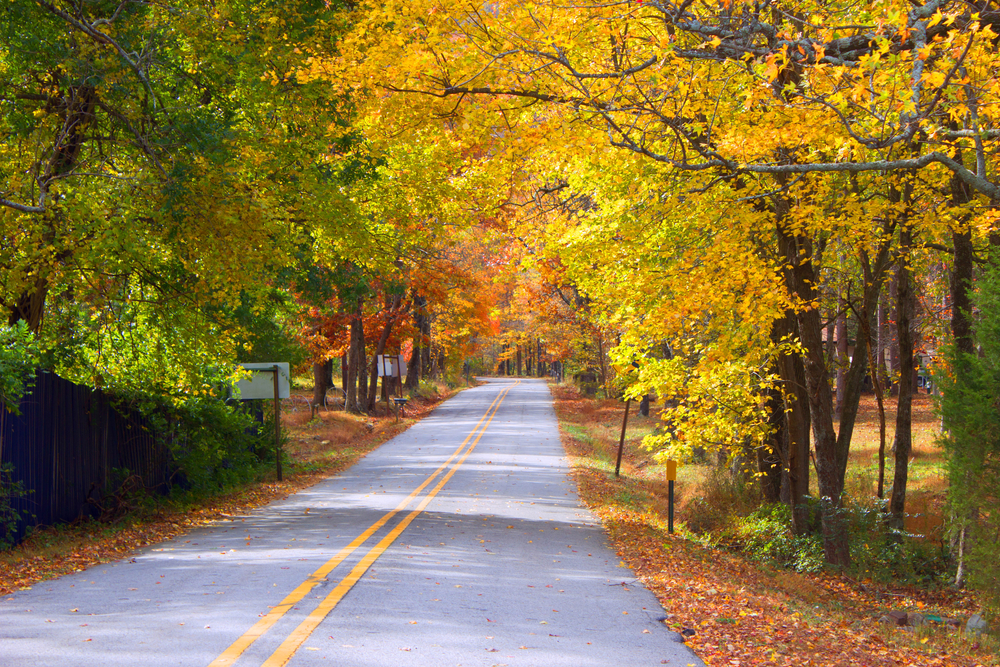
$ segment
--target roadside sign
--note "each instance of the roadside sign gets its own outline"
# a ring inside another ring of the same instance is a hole
[[[272,363],[240,363],[240,367],[254,372],[251,376],[236,383],[236,387],[239,391],[239,400],[275,399],[273,368],[278,367],[278,399],[285,399],[290,397],[289,362]]]
[[[403,377],[406,372],[406,363],[402,354],[398,355],[379,355],[378,359],[377,368],[379,377]]]

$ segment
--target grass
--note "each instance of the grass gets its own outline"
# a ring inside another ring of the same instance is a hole
[[[695,631],[689,642],[708,665],[952,665],[956,666],[999,665],[996,639],[972,637],[943,625],[930,625],[911,631],[877,622],[889,610],[933,612],[964,619],[981,608],[976,597],[966,592],[937,587],[924,588],[824,572],[804,574],[753,561],[738,552],[714,546],[712,539],[695,540],[687,523],[691,509],[711,490],[709,466],[684,465],[678,469],[676,519],[677,533],[667,533],[667,503],[664,471],[641,446],[641,436],[655,427],[655,417],[630,416],[621,478],[615,478],[607,463],[610,451],[616,451],[623,410],[621,402],[583,398],[572,387],[553,385],[564,445],[572,463],[582,499],[601,519],[621,556],[665,606],[667,626]],[[940,454],[934,446],[936,427],[928,398],[922,396],[916,407],[915,471],[911,477],[910,508],[926,508],[936,531],[943,491]],[[878,449],[878,429],[874,401],[865,401],[860,415],[850,467],[852,494],[873,493],[873,455]]]

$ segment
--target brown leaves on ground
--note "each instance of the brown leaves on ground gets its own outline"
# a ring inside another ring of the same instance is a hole
[[[694,630],[685,640],[708,665],[734,667],[749,665],[848,667],[874,667],[908,665],[919,667],[957,666],[964,667],[997,663],[957,630],[894,628],[876,622],[888,610],[933,611],[965,619],[980,608],[972,595],[951,591],[928,591],[879,585],[834,575],[807,575],[771,568],[667,532],[667,518],[654,511],[620,503],[619,498],[641,492],[642,486],[624,477],[619,480],[590,463],[593,444],[577,441],[563,432],[563,441],[575,464],[574,471],[583,500],[604,523],[620,556],[661,601],[667,613],[666,624],[675,631]],[[578,398],[571,392],[556,390],[560,420],[580,423],[594,413],[593,401]]]
[[[394,414],[384,415],[382,405],[373,417],[323,411],[318,420],[309,420],[308,408],[305,413],[289,410],[290,402],[286,402],[283,423],[289,437],[287,452],[294,467],[286,471],[282,482],[270,480],[223,495],[205,499],[194,507],[172,507],[165,504],[148,516],[127,518],[117,524],[103,524],[90,520],[75,525],[38,529],[15,549],[0,553],[0,595],[6,595],[40,581],[82,570],[93,565],[123,558],[140,548],[178,536],[197,526],[242,515],[258,507],[312,485],[348,467],[371,450],[404,430],[411,424],[425,416],[448,395],[439,394],[430,399],[418,398],[407,403],[405,417],[396,423]],[[295,469],[294,464],[310,464],[308,468]]]

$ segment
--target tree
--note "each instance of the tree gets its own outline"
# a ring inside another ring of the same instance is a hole
[[[827,559],[842,565],[848,561],[847,542],[836,523],[856,404],[845,403],[840,432],[835,431],[819,309],[822,266],[818,253],[830,239],[844,239],[866,275],[857,304],[862,322],[874,313],[890,263],[900,217],[895,207],[867,201],[870,192],[886,192],[886,181],[917,172],[926,187],[914,196],[937,203],[949,178],[988,200],[1000,193],[985,167],[1000,135],[992,127],[997,89],[989,73],[995,69],[993,13],[976,13],[972,5],[936,0],[919,6],[895,1],[879,8],[805,3],[734,3],[698,5],[663,2],[607,4],[507,3],[466,6],[358,6],[357,22],[365,27],[345,38],[339,62],[319,55],[312,65],[317,77],[349,61],[344,83],[359,90],[376,86],[402,95],[373,97],[381,113],[419,124],[421,116],[457,118],[474,127],[488,127],[505,141],[498,155],[538,151],[544,158],[528,161],[524,173],[535,167],[541,180],[579,168],[571,155],[600,146],[619,148],[656,166],[658,196],[675,195],[677,202],[715,232],[723,215],[770,224],[778,254],[790,267],[785,298],[797,320],[822,495],[827,502],[824,524]],[[868,361],[858,355],[845,380],[846,393],[857,397]],[[605,285],[594,285],[588,295],[610,304],[620,302]],[[757,230],[725,248],[753,249],[763,238]],[[967,168],[959,157],[963,149],[975,154],[976,168]],[[939,228],[927,219],[908,223],[926,226],[929,243]],[[574,189],[589,195],[595,187],[589,182]],[[718,290],[720,277],[714,273],[706,283]]]

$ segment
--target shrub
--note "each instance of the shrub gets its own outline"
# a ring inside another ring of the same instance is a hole
[[[982,591],[989,609],[1000,613],[1000,560],[995,556],[1000,550],[1000,492],[1000,405],[997,400],[1000,395],[1000,272],[996,264],[998,258],[994,255],[977,285],[979,289],[972,299],[980,317],[973,326],[974,353],[963,352],[955,344],[946,348],[941,369],[934,374],[943,392],[939,404],[946,431],[941,441],[946,456],[952,521],[950,526],[958,568],[957,583],[967,582]]]
[[[821,570],[825,561],[821,537],[817,533],[799,536],[794,535],[791,531],[791,508],[785,504],[767,504],[739,521],[737,533],[742,547],[754,560],[769,562],[793,569],[798,572],[815,572]]]
[[[39,351],[33,335],[23,320],[12,326],[0,326],[0,409],[4,408],[17,414],[21,398],[30,385],[34,371],[39,361]]]
[[[697,534],[716,533],[718,538],[724,540],[729,537],[733,527],[733,522],[759,508],[762,501],[759,486],[750,480],[741,472],[734,472],[728,466],[709,467],[704,479],[700,482],[693,498],[684,509],[685,522],[688,529]]]
[[[8,549],[16,544],[19,525],[22,518],[21,512],[13,507],[11,500],[23,497],[32,492],[25,489],[23,482],[13,480],[13,464],[0,464],[0,550]]]

